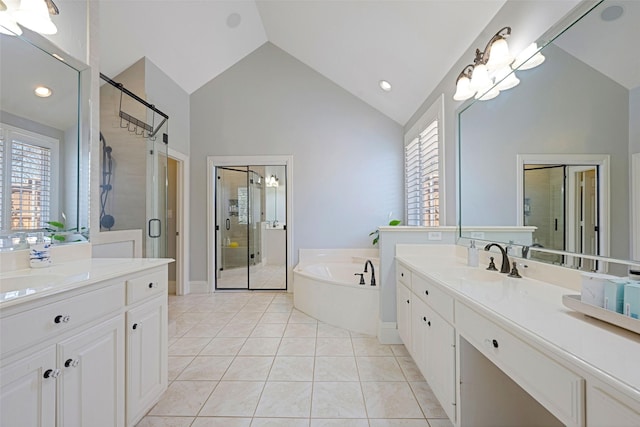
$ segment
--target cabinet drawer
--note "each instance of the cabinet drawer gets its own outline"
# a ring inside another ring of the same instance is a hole
[[[412,275],[412,288],[414,293],[431,307],[435,311],[443,317],[448,323],[453,323],[453,319],[454,301],[452,297],[448,295],[435,285],[429,281],[417,275]]]
[[[158,295],[167,292],[168,284],[167,270],[163,269],[155,272],[147,273],[138,277],[132,278],[126,281],[127,295],[127,304],[132,304],[150,297]]]
[[[404,284],[407,288],[411,289],[411,271],[402,265],[398,263],[396,263],[396,281]]]
[[[463,304],[456,302],[456,328],[461,335],[518,384],[564,424],[570,426],[584,426],[584,387],[584,379],[558,364],[488,319],[469,308]]]
[[[0,322],[0,331],[2,338],[2,353],[6,354],[46,340],[79,326],[83,326],[92,321],[121,308],[124,304],[124,289],[122,283],[115,282],[110,285],[43,306],[4,318]]]

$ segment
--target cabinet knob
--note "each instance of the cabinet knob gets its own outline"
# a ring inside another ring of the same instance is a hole
[[[402,276],[400,277],[404,277],[404,273],[399,274]]]
[[[409,304],[410,302],[409,298],[408,300],[407,298],[406,303]]]
[[[68,323],[70,320],[70,316],[68,315],[57,315],[54,319],[54,323],[58,324],[61,323]]]
[[[428,296],[429,295],[429,291],[427,290],[425,290],[425,294]]]
[[[150,289],[155,288],[157,287],[157,283],[151,282],[148,284],[148,288]]]
[[[423,321],[426,322],[427,320],[426,315],[424,318],[423,316]]]
[[[431,326],[431,322],[429,320],[427,323],[429,327]]]
[[[44,372],[43,377],[47,379],[50,378],[54,378],[54,379],[58,377],[60,373],[60,370],[58,369],[49,369]]]
[[[77,367],[79,363],[79,360],[77,359],[70,359],[72,358],[65,360],[64,366],[68,368],[69,367]]]
[[[492,340],[492,345],[494,348],[498,348],[499,346],[498,341],[495,339]]]
[[[139,325],[138,323],[134,323],[132,326],[132,329],[135,330],[137,329]]]

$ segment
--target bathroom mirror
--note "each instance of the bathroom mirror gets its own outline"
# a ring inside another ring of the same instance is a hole
[[[57,234],[56,243],[68,243],[74,241],[85,241],[88,234],[89,167],[88,116],[88,100],[89,70],[85,65],[67,55],[45,38],[27,30],[20,36],[0,34],[0,165],[0,250],[24,248],[24,241],[20,245],[17,233],[24,232],[34,240],[36,232],[49,228],[48,234]],[[43,87],[44,94],[35,94],[36,87]],[[52,226],[48,221],[61,222],[61,227]],[[67,232],[74,229],[81,230],[80,234]]]
[[[638,234],[640,165],[640,138],[638,133],[640,112],[640,60],[634,53],[636,40],[640,40],[640,1],[605,1],[584,12],[566,27],[554,30],[560,36],[538,42],[545,60],[539,67],[516,72],[521,84],[488,101],[476,101],[463,105],[458,115],[459,157],[459,221],[461,237],[532,246],[531,258],[585,270],[601,270],[603,264],[594,259],[578,260],[576,253],[625,260],[640,261]],[[539,251],[540,246],[551,251]]]

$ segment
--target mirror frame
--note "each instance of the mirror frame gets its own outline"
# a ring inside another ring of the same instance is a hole
[[[91,133],[91,103],[90,98],[92,77],[89,65],[71,56],[46,37],[27,29],[23,29],[23,33],[19,35],[3,35],[3,37],[14,37],[50,56],[52,60],[60,61],[71,69],[78,73],[78,94],[76,116],[77,145],[78,149],[76,170],[76,224],[72,224],[79,230],[83,228],[86,241],[62,243],[63,244],[88,243],[90,234],[90,207],[89,203],[91,175],[90,171]],[[84,209],[80,209],[83,205],[84,200]]]
[[[457,233],[456,244],[467,247],[470,240],[475,240],[489,243],[494,241],[480,238],[476,239],[467,235],[463,235],[462,212],[462,176],[461,153],[462,147],[461,114],[478,102],[487,102],[472,98],[464,102],[456,111],[456,137],[457,149],[456,162],[457,172],[456,176],[457,182]],[[558,21],[541,36],[536,42],[540,51],[571,28],[606,0],[585,0],[579,4],[563,18]],[[598,256],[546,249],[530,248],[532,250],[561,255],[568,258],[583,258],[609,263],[640,266],[640,261],[632,258],[640,256],[640,242],[634,242],[635,246],[630,248],[629,259],[618,259],[605,256]],[[637,200],[629,200],[636,205],[640,205],[640,195]],[[518,205],[518,212],[522,212],[524,206]],[[639,232],[632,225],[631,232]],[[501,82],[497,81],[487,92]],[[633,189],[633,183],[630,176],[630,185]],[[526,247],[522,245],[514,244],[512,246]],[[518,194],[522,194],[522,189],[518,189]],[[632,224],[635,219],[630,217]],[[498,242],[508,245],[506,242]]]

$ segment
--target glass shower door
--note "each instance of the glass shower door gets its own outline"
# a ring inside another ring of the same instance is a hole
[[[246,167],[217,167],[216,209],[216,221],[217,239],[216,263],[217,267],[216,276],[216,289],[248,289],[249,277],[249,249],[248,245],[249,239],[248,233],[249,229],[249,200],[248,171]]]
[[[167,172],[168,144],[167,123],[165,122],[155,135],[147,137],[147,182],[147,220],[145,242],[145,258],[159,258],[166,257],[167,251]]]

